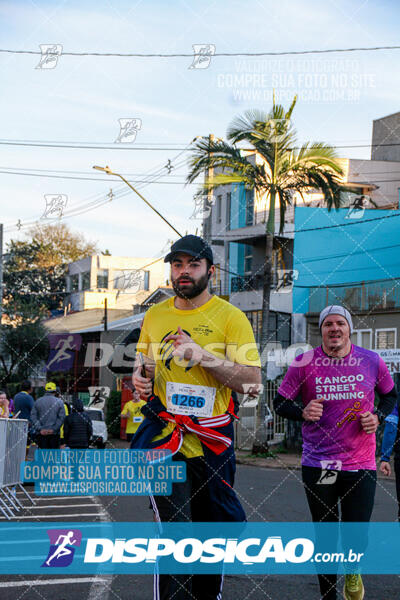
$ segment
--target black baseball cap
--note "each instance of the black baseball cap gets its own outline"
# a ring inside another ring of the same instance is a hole
[[[179,253],[187,254],[196,258],[204,258],[209,260],[212,264],[214,263],[212,250],[205,240],[195,235],[186,235],[174,243],[171,247],[171,249],[164,259],[164,262],[171,262],[174,257]]]

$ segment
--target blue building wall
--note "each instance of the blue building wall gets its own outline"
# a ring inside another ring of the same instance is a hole
[[[400,210],[365,210],[362,216],[353,212],[353,218],[349,218],[349,208],[329,211],[325,208],[296,207],[295,214],[294,269],[299,272],[293,291],[293,313],[304,313],[315,310],[319,306],[332,303],[338,298],[333,294],[326,296],[326,289],[311,289],[311,308],[310,305],[310,287],[350,283],[368,282],[393,278],[400,278]],[[397,286],[392,293],[397,293]]]
[[[234,229],[244,227],[246,223],[246,190],[243,182],[236,184],[232,184],[231,192],[230,219],[230,230]]]

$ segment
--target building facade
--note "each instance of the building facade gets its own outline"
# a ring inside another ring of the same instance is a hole
[[[65,304],[71,311],[79,311],[104,307],[105,298],[109,309],[128,309],[142,302],[152,291],[165,284],[164,265],[162,260],[155,262],[150,258],[121,257],[101,255],[94,255],[68,264],[67,285],[68,295]],[[142,268],[148,263],[154,263]]]
[[[373,161],[400,161],[400,112],[392,114],[373,121],[372,142],[372,148],[371,157]]]
[[[307,342],[314,346],[320,343],[318,315],[326,305],[337,304],[345,306],[353,316],[354,332],[352,338],[353,343],[374,350],[397,349],[399,340],[400,329],[400,261],[398,257],[398,229],[400,222],[400,210],[366,210],[356,219],[348,219],[349,211],[342,209],[329,213],[324,209],[320,211],[313,209],[296,209],[295,267],[299,274],[294,289],[294,313],[306,320],[305,333]]]
[[[266,222],[269,210],[269,196],[245,188],[244,184],[219,185],[206,200],[204,206],[203,235],[212,246],[216,265],[216,272],[212,280],[212,288],[215,293],[228,297],[230,302],[245,312],[253,326],[257,341],[261,330],[262,291],[266,241]],[[275,232],[272,262],[273,282],[270,300],[270,342],[279,342],[284,348],[293,343],[304,342],[307,336],[305,319],[293,310],[293,287],[300,273],[294,265],[295,211],[297,207],[312,208],[321,208],[325,205],[323,195],[317,190],[311,190],[303,198],[297,193],[292,194],[292,205],[286,209],[284,226],[281,232],[279,198],[275,216]],[[339,159],[343,172],[342,180],[346,188],[342,193],[342,204],[349,212],[358,210],[357,206],[372,208],[396,208],[397,182],[375,183],[382,169],[394,168],[394,164],[367,160]],[[251,161],[262,162],[262,158],[253,153],[247,157]]]

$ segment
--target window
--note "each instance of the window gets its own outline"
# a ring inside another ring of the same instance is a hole
[[[354,330],[351,336],[351,342],[356,345],[362,347],[366,349],[372,349],[372,329],[361,329],[359,330]]]
[[[269,316],[269,325],[268,342],[280,342],[283,348],[289,347],[291,343],[291,315],[286,313],[274,312],[270,311]],[[252,326],[256,341],[256,342],[260,342],[262,322],[262,310],[256,311],[249,311],[245,313]]]
[[[254,215],[254,190],[246,190],[246,219],[245,223],[247,227],[253,225]]]
[[[291,314],[281,313],[276,313],[277,323],[277,331],[276,335],[277,341],[280,341],[283,347],[286,348],[290,345],[291,341]]]
[[[150,273],[149,271],[144,271],[144,285],[143,289],[146,291],[150,290],[149,289]]]
[[[101,410],[92,410],[88,409],[87,411],[86,409],[84,414],[85,414],[93,421],[103,421],[103,414]]]
[[[230,192],[226,194],[226,229],[228,230],[230,229],[231,213],[231,194]]]
[[[108,289],[108,269],[99,269],[97,272],[97,288],[103,288]]]
[[[221,278],[220,265],[221,264],[217,263],[215,265],[215,269],[210,281],[211,281],[211,288],[219,293],[221,293]]]
[[[262,317],[262,313],[261,309],[256,311],[249,311],[245,313],[252,327],[256,342],[259,342],[261,335]]]
[[[90,271],[86,271],[88,272],[83,272],[81,276],[82,286],[82,290],[89,290],[90,288]]]
[[[251,273],[252,269],[253,248],[251,245],[245,245],[244,256],[244,273]]]
[[[222,195],[218,195],[217,198],[217,222],[219,223],[221,222],[222,210]]]
[[[232,185],[231,195],[231,199],[230,206],[231,204],[230,215],[230,229],[234,229],[244,227],[246,224],[246,191],[243,183],[236,183]]]
[[[77,274],[75,274],[70,276],[70,290],[71,292],[78,291],[79,289],[79,275]]]
[[[291,336],[291,315],[286,313],[272,312],[270,310],[269,317],[269,341],[277,341],[281,343],[283,348],[287,348],[290,344]]]
[[[397,339],[397,329],[384,328],[382,329],[376,329],[375,334],[375,349],[389,349],[396,348]]]

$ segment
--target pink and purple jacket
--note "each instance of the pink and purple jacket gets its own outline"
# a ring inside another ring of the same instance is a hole
[[[375,352],[353,345],[350,352],[345,358],[332,358],[325,354],[321,346],[297,357],[290,366],[277,392],[287,399],[294,400],[300,395],[304,407],[313,399],[323,398],[323,414],[318,422],[305,421],[302,426],[303,444],[302,464],[306,466],[343,470],[376,469],[375,455],[376,443],[375,435],[365,433],[361,426],[359,415],[367,411],[374,412],[375,391],[381,394],[386,394],[392,390],[394,383],[384,362]]]

